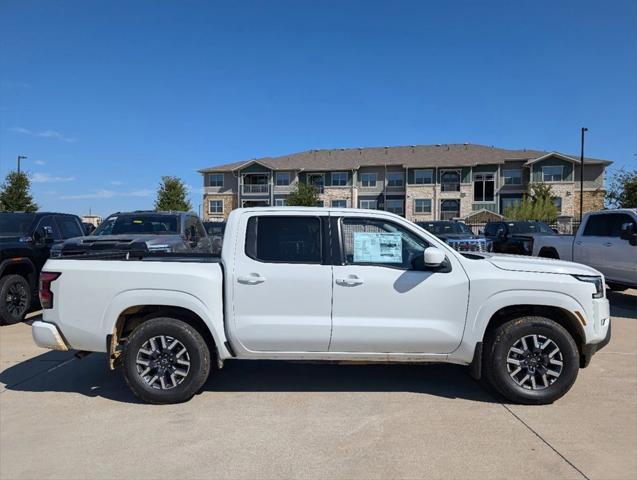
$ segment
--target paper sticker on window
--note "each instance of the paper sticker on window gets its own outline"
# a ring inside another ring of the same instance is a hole
[[[367,263],[402,263],[402,236],[398,233],[384,233],[354,232],[354,262]]]

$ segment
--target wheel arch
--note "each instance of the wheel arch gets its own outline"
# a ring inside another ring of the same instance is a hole
[[[37,282],[37,270],[32,260],[26,257],[21,257],[17,258],[11,258],[3,260],[0,264],[0,277],[3,277],[7,275],[15,274],[20,275],[26,278],[30,286],[34,288]]]

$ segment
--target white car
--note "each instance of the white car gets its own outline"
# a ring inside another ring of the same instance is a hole
[[[226,360],[298,360],[364,362],[448,362],[470,366],[474,378],[483,378],[507,399],[524,404],[544,404],[560,398],[571,388],[581,367],[610,340],[610,318],[602,274],[589,267],[573,263],[485,253],[462,254],[413,223],[386,211],[284,207],[233,210],[228,220],[221,258],[172,254],[152,254],[138,258],[111,255],[48,260],[41,278],[42,321],[33,322],[33,338],[40,347],[108,353],[111,369],[121,364],[127,383],[138,397],[153,404],[187,401],[203,386],[213,365],[220,369]]]
[[[567,235],[537,236],[533,241],[533,255],[541,257],[573,261],[591,266],[604,274],[606,281],[611,288],[619,290],[632,287],[637,289],[637,209],[617,209],[594,212],[585,214],[575,236]]]

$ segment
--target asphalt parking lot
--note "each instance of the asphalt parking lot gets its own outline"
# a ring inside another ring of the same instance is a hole
[[[152,406],[139,403],[124,385],[119,371],[108,371],[104,355],[94,354],[79,361],[69,353],[44,351],[33,344],[28,323],[0,328],[0,478],[279,478],[504,478],[519,477],[546,478],[637,479],[637,290],[610,294],[613,318],[613,340],[580,375],[572,391],[552,406],[528,407],[504,404],[480,388],[462,367],[447,365],[413,366],[349,366],[267,362],[228,362],[223,370],[211,376],[202,393],[185,405]]]

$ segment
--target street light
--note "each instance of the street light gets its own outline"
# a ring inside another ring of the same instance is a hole
[[[17,158],[17,172],[20,173],[21,169],[21,160],[23,160],[27,158],[27,156],[22,155],[18,155]]]
[[[584,169],[584,145],[585,133],[589,129],[583,126],[581,129],[581,147],[580,160],[581,164],[580,169],[580,211],[579,220],[581,225],[583,213],[583,201]]]

